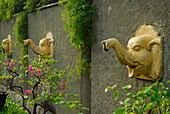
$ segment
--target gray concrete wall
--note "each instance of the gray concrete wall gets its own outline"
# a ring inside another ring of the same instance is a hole
[[[13,59],[17,60],[21,60],[19,58],[21,55],[21,47],[17,47],[15,46],[16,40],[14,33],[13,34],[14,30],[13,28],[15,23],[16,18],[13,18],[13,20],[5,22],[0,21],[0,43],[3,43],[1,42],[9,36],[7,35],[11,35],[12,39],[12,52],[13,50],[15,54],[13,55]]]
[[[69,70],[75,70],[76,65],[77,61],[77,57],[79,53],[79,50],[75,49],[70,43],[70,39],[67,37],[67,33],[64,29],[64,22],[61,18],[61,14],[64,8],[60,6],[54,6],[56,7],[52,7],[45,9],[38,11],[40,12],[35,12],[29,13],[28,18],[28,38],[33,40],[33,42],[37,45],[39,45],[39,41],[43,38],[45,38],[47,33],[50,32],[52,32],[52,34],[55,40],[55,53],[54,57],[58,62],[55,68],[61,70],[65,70],[66,65],[67,66],[70,66],[71,69]],[[74,75],[72,79],[70,78],[68,85],[70,89],[65,91],[65,93],[70,94],[80,94],[80,76],[79,76],[75,74]],[[76,111],[68,109],[66,111],[65,107],[58,105],[55,107],[52,108],[55,109],[56,114],[74,114],[77,112]],[[31,59],[36,58],[38,58],[38,54],[37,56],[31,49],[29,45],[28,49],[29,48],[28,54]],[[68,77],[64,77],[65,82],[66,80],[66,78]],[[77,78],[77,80],[76,81],[73,79]]]
[[[18,47],[15,46],[16,40],[14,32],[14,27],[16,18],[13,18],[12,20],[5,22],[0,21],[0,43],[3,43],[1,42],[9,36],[7,35],[11,35],[12,39],[12,51],[13,51],[12,55],[12,59],[19,61],[21,59],[18,57],[21,57],[21,53],[22,49],[20,45],[18,45]],[[15,80],[14,83],[18,85],[19,85],[18,80]],[[24,90],[26,85],[24,82],[22,86],[23,88],[24,86]],[[16,66],[16,65],[17,64],[13,65]],[[19,66],[16,67],[19,68]],[[6,82],[5,84],[7,84]]]
[[[112,86],[118,83],[118,88],[120,89],[124,86],[128,85],[128,84],[132,85],[134,90],[141,90],[142,87],[147,86],[153,82],[144,80],[132,78],[128,78],[128,73],[126,67],[120,64],[112,49],[107,52],[104,51],[102,45],[102,41],[111,37],[118,39],[122,45],[126,48],[129,39],[136,35],[134,34],[140,26],[148,24],[149,25],[153,25],[163,38],[164,45],[163,50],[164,48],[163,73],[163,78],[161,81],[165,83],[169,78],[170,70],[170,65],[168,60],[170,59],[169,48],[170,50],[170,40],[169,38],[170,34],[169,29],[170,31],[169,23],[170,15],[168,15],[170,7],[170,0],[93,0],[93,1],[97,8],[98,17],[94,19],[94,31],[96,39],[92,51],[92,77],[91,81],[92,86],[91,91],[91,104],[92,114],[109,114],[115,110],[119,105],[118,101],[125,99],[127,92],[119,91],[119,97],[117,101],[114,100],[113,92],[105,93],[104,91],[107,86]]]
[[[126,85],[131,84],[134,90],[140,90],[145,86],[152,84],[154,82],[138,79],[132,78],[128,78],[127,68],[119,63],[119,62],[112,49],[107,52],[104,51],[102,45],[102,41],[111,37],[117,38],[124,47],[126,47],[128,40],[135,35],[135,33],[141,25],[153,25],[160,34],[163,39],[163,47],[164,51],[163,62],[163,79],[161,80],[164,84],[169,78],[170,70],[170,50],[170,38],[169,40],[170,32],[169,21],[170,15],[168,15],[170,7],[170,0],[93,0],[93,2],[97,8],[98,17],[95,18],[93,22],[95,26],[94,27],[94,31],[96,39],[93,45],[92,50],[92,58],[91,56],[92,63],[91,86],[91,114],[109,114],[115,110],[119,106],[117,101],[123,100],[126,96],[127,92],[119,90],[119,97],[116,102],[113,97],[113,92],[105,93],[105,87],[117,84],[119,89]],[[64,23],[61,19],[61,13],[64,8],[60,6],[54,6],[56,7],[51,7],[41,10],[38,12],[32,12],[28,14],[28,38],[32,39],[37,46],[39,41],[46,36],[47,32],[52,32],[55,40],[55,54],[54,58],[59,61],[56,67],[61,70],[65,68],[65,66],[71,66],[71,70],[75,69],[77,55],[79,54],[79,50],[75,49],[70,43],[70,39],[67,37],[67,33],[64,29]],[[12,34],[14,22],[0,22],[0,41],[7,37],[8,34]],[[81,80],[80,76],[75,75],[78,79],[75,81],[71,79],[69,85],[70,89],[66,91],[66,93],[81,94],[80,85]],[[52,108],[54,109],[56,114],[74,114],[77,112],[72,110],[68,109],[67,110],[62,107],[58,105],[56,106],[53,104]],[[33,53],[29,45],[28,55],[32,58],[38,58],[38,56]],[[18,59],[20,52],[17,48],[13,46],[13,49],[17,51],[13,56],[14,59]],[[28,77],[31,78],[31,76]]]
[[[47,32],[52,32],[53,35],[55,40],[55,53],[54,57],[58,62],[55,68],[61,70],[66,70],[66,74],[69,71],[64,67],[69,66],[71,67],[70,71],[71,71],[75,70],[77,62],[77,57],[79,54],[79,50],[74,47],[70,45],[70,40],[67,36],[67,32],[64,29],[64,22],[61,18],[61,12],[62,12],[64,8],[60,6],[54,6],[56,7],[51,7],[38,11],[32,12],[28,14],[28,38],[33,40],[33,42],[37,45],[38,45],[40,40],[46,37]],[[80,94],[80,83],[81,77],[75,73],[72,78],[68,79],[70,80],[68,84],[69,88],[69,90],[65,90],[66,95],[67,94]],[[11,34],[14,40],[14,35],[12,35],[13,29],[13,27],[15,23],[15,21],[11,22],[10,21],[8,22],[0,22],[0,41],[2,42],[3,39],[7,37],[8,34]],[[71,109],[65,109],[65,106],[58,105],[56,106],[53,102],[51,105],[52,110],[57,114],[74,114],[78,111]],[[15,52],[16,51],[13,55],[13,59],[20,60],[18,59],[22,51],[18,48],[14,46],[15,40],[14,41],[12,48]],[[30,59],[38,58],[38,54],[37,56],[31,49],[29,45],[28,50],[28,54]],[[26,87],[23,89],[29,89],[28,83],[27,85],[26,83],[22,86]],[[29,72],[28,80],[32,77]],[[63,79],[65,82],[67,79],[66,75]],[[80,101],[80,98],[76,99]]]

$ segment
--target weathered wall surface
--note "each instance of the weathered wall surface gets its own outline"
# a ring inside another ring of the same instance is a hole
[[[115,110],[119,106],[117,101],[124,100],[127,93],[123,91],[119,90],[119,97],[116,102],[113,97],[113,92],[109,92],[105,94],[104,90],[109,86],[117,85],[119,89],[126,85],[130,84],[134,90],[140,90],[145,86],[147,86],[154,82],[138,79],[132,78],[128,78],[128,73],[126,67],[120,64],[112,49],[107,52],[104,51],[102,45],[102,41],[109,38],[113,37],[118,39],[123,46],[126,47],[128,40],[133,37],[138,29],[142,25],[153,25],[160,34],[163,39],[163,47],[164,51],[163,58],[163,77],[161,81],[164,83],[169,79],[170,69],[170,38],[169,40],[170,32],[169,21],[170,15],[168,15],[170,7],[170,0],[93,0],[93,1],[97,8],[98,17],[95,18],[93,22],[95,26],[94,27],[94,31],[96,39],[93,45],[92,52],[92,58],[91,56],[92,64],[91,87],[91,114],[109,114]],[[32,12],[28,14],[28,38],[32,39],[37,46],[40,40],[45,37],[48,32],[52,32],[55,40],[55,53],[54,58],[59,61],[55,68],[62,70],[67,66],[71,66],[71,70],[75,69],[77,55],[79,54],[79,51],[72,46],[71,46],[69,38],[67,38],[67,33],[64,29],[64,23],[61,19],[61,13],[64,8],[60,6],[56,6],[54,7],[50,7],[46,9],[41,10],[38,12]],[[0,22],[0,41],[7,37],[8,34],[12,35],[14,22]],[[70,90],[67,91],[76,94],[81,94],[80,85],[80,76],[78,76],[78,79],[75,83],[74,80],[70,80],[69,86]],[[56,114],[75,114],[76,112],[72,110],[67,110],[62,107],[53,105],[52,108]],[[13,42],[13,50],[17,52],[12,57],[17,60],[20,55],[20,51],[15,47]],[[39,57],[33,52],[29,46],[28,54],[31,59]],[[31,76],[28,77],[31,78]]]
[[[13,20],[5,22],[0,21],[0,43],[3,43],[1,42],[9,36],[7,35],[11,35],[12,41],[12,51],[14,51],[14,53],[12,53],[12,59],[19,61],[21,59],[18,57],[21,57],[21,50],[22,50],[19,44],[18,47],[15,46],[16,40],[14,32],[14,27],[16,18],[13,18]],[[26,85],[25,83],[21,86],[25,89],[26,89]],[[14,83],[18,85],[19,84],[18,81],[15,80]]]
[[[55,40],[55,45],[54,43],[55,49],[54,51],[55,53],[54,57],[58,62],[55,68],[61,70],[65,70],[66,65],[67,66],[70,66],[71,69],[69,70],[75,70],[76,62],[79,51],[72,46],[71,46],[69,37],[68,39],[67,37],[67,33],[64,29],[64,22],[61,18],[61,14],[64,8],[60,6],[54,6],[56,7],[52,7],[45,9],[38,11],[40,12],[35,12],[29,13],[28,18],[28,38],[33,40],[33,41],[37,46],[39,45],[39,41],[43,38],[45,38],[48,32],[52,32],[52,34]],[[68,85],[70,89],[65,92],[68,94],[79,94],[80,92],[80,76],[77,76],[78,80],[74,81],[74,78],[76,78],[76,74],[73,78],[73,79],[70,79],[69,85]],[[54,109],[56,114],[74,114],[77,112],[76,111],[68,109],[66,111],[65,107],[61,106],[58,105],[58,106],[52,108]],[[29,45],[28,49],[29,48],[28,54],[31,59],[36,58],[38,58],[38,54],[37,56],[31,49]]]
[[[70,66],[71,70],[71,71],[76,69],[75,68],[77,63],[77,57],[79,53],[79,50],[75,49],[70,43],[70,39],[67,37],[67,33],[64,29],[64,22],[61,18],[61,14],[64,8],[60,6],[53,6],[55,7],[51,7],[38,11],[40,12],[35,11],[28,14],[28,38],[33,40],[34,43],[38,46],[39,46],[39,41],[43,38],[45,38],[48,32],[52,32],[52,34],[55,40],[55,53],[54,57],[58,62],[55,68],[61,70],[66,70],[65,66]],[[1,43],[4,38],[7,38],[8,34],[11,34],[14,41],[12,48],[15,52],[16,51],[13,55],[13,59],[18,60],[19,60],[19,56],[21,55],[21,50],[18,48],[14,46],[15,40],[14,35],[12,35],[13,29],[13,27],[15,23],[15,21],[11,22],[0,22],[0,39]],[[65,93],[70,94],[80,94],[80,81],[81,77],[76,74],[74,74],[73,78],[69,80],[68,87],[69,85],[69,90],[65,90]],[[77,111],[71,109],[67,109],[66,110],[64,106],[57,105],[57,106],[53,103],[52,102],[51,107],[54,113],[59,114],[75,114],[76,112]],[[37,56],[31,49],[29,45],[28,47],[28,54],[30,59],[38,58],[38,54]],[[25,83],[24,87],[26,87],[23,89],[29,89],[28,84]],[[32,77],[30,73],[29,72],[28,80]],[[63,81],[66,81],[67,77],[65,76]],[[74,79],[77,78],[77,80]],[[78,99],[76,100],[81,100],[79,99]],[[67,73],[68,69],[66,72]]]
[[[11,35],[12,39],[12,51],[16,52],[15,53],[12,58],[16,60],[19,60],[19,58],[21,55],[21,49],[22,48],[18,47],[15,46],[16,40],[15,36],[13,32],[14,32],[14,27],[13,29],[15,22],[15,18],[13,18],[13,20],[5,22],[0,21],[0,43],[3,43],[1,42],[9,36],[7,35]]]
[[[163,78],[161,81],[165,83],[169,79],[170,70],[170,66],[169,62],[170,56],[169,52],[170,48],[170,38],[169,40],[170,32],[169,21],[170,15],[168,15],[170,6],[170,0],[93,0],[93,1],[97,8],[98,17],[94,21],[95,26],[94,29],[96,40],[93,46],[92,53],[92,85],[91,92],[92,90],[91,99],[91,104],[92,114],[109,114],[115,110],[119,104],[118,101],[124,100],[127,93],[123,91],[119,91],[119,97],[116,102],[114,99],[113,92],[105,93],[104,91],[107,86],[112,86],[117,84],[120,89],[124,86],[128,85],[128,84],[132,85],[134,90],[141,90],[141,88],[148,85],[152,83],[152,82],[144,80],[132,78],[128,78],[128,73],[126,67],[120,64],[112,49],[107,52],[104,51],[102,45],[102,40],[110,38],[117,38],[120,42],[125,48],[127,44],[129,39],[133,37],[138,28],[142,25],[153,25],[163,38],[164,46],[163,74]]]

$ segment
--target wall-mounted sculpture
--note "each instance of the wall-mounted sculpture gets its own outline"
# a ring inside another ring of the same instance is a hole
[[[24,40],[24,45],[28,45],[28,43],[31,47],[31,48],[35,54],[39,55],[39,61],[41,61],[43,59],[41,55],[42,54],[44,53],[44,56],[49,56],[53,57],[54,55],[54,41],[53,36],[51,32],[47,33],[47,34],[46,38],[41,39],[39,42],[39,46],[36,46],[34,42],[30,39],[28,39]]]
[[[130,39],[127,46],[128,50],[125,50],[118,40],[114,38],[111,38],[102,42],[104,50],[107,51],[112,47],[120,63],[127,66],[129,74],[128,76],[130,77],[134,77],[148,80],[157,81],[161,79],[162,77],[162,46],[161,37],[159,37],[153,26],[147,25],[149,26],[144,25],[140,27],[140,28],[134,37]]]
[[[10,59],[12,58],[12,40],[11,35],[8,35],[8,38],[4,39],[2,42],[2,49],[3,49],[2,53],[6,53],[7,54],[7,58]]]

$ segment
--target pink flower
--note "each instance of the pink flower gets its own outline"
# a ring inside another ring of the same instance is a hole
[[[41,70],[39,69],[37,73],[39,76],[41,71]]]
[[[59,90],[63,90],[63,87],[59,87]]]
[[[66,87],[64,87],[64,90],[66,90]]]
[[[2,80],[1,78],[0,80]]]
[[[41,71],[41,69],[39,69],[38,72],[39,74]]]
[[[35,73],[33,72],[32,70],[31,74]]]
[[[25,95],[27,95],[27,93],[31,93],[33,91],[31,90],[25,90]]]
[[[28,67],[29,71],[32,71],[32,66],[30,66]]]
[[[63,83],[63,81],[60,82]]]
[[[67,85],[67,83],[64,84]]]
[[[5,61],[8,63],[9,63],[9,60]]]
[[[10,65],[11,68],[15,63],[16,62],[12,62]]]
[[[65,85],[65,83],[62,84]]]

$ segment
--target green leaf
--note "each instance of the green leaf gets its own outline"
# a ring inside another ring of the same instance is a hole
[[[132,87],[131,85],[127,85],[127,86],[121,88],[126,91]]]
[[[135,95],[142,97],[144,96],[143,92],[141,91],[140,91]]]
[[[151,97],[151,102],[153,102],[157,100],[153,97]]]
[[[159,91],[157,87],[152,87],[151,89],[155,91],[155,92],[159,92]]]
[[[120,100],[119,104],[122,105],[125,103],[121,101]]]
[[[126,106],[128,107],[131,106],[130,103],[126,102],[125,105]]]
[[[138,113],[139,113],[138,109],[135,107],[134,106],[134,111]]]
[[[79,112],[78,112],[77,114],[84,114]]]
[[[133,98],[125,98],[127,99],[123,102],[128,102]]]
[[[126,95],[130,96],[128,95],[133,95],[131,92]]]
[[[115,85],[110,88],[112,89],[116,88],[116,86],[118,85]]]
[[[170,92],[168,90],[166,94],[168,98],[169,96],[170,98]]]
[[[138,97],[136,96],[138,95],[134,95],[134,100],[136,101]]]
[[[161,101],[161,97],[158,93],[154,93],[153,96],[156,100],[157,101]]]
[[[147,97],[152,97],[151,92],[150,90],[147,90],[144,92]]]
[[[118,97],[118,91],[116,91],[115,90],[114,95],[115,101]]]
[[[83,110],[89,110],[89,109],[85,107],[81,107],[81,110],[85,109]]]
[[[167,97],[167,91],[163,91],[161,92],[160,92],[162,96]]]
[[[160,101],[156,101],[157,106],[158,106],[162,103]]]
[[[152,84],[155,86],[159,85],[158,84],[158,81]]]
[[[170,84],[170,80],[169,81],[168,79],[167,84]]]
[[[108,92],[109,89],[107,87],[105,90],[105,93]]]
[[[115,113],[120,114],[125,114],[125,108],[118,108],[115,112]]]

